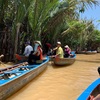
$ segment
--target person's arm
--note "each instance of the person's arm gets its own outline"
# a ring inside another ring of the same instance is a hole
[[[61,49],[60,51],[58,47],[57,50],[58,48],[58,51],[55,56],[56,57],[60,56],[61,54]]]
[[[23,54],[24,55],[28,54],[27,53],[27,48],[26,46]]]
[[[34,56],[37,52],[38,53],[37,49],[33,54]]]
[[[52,50],[54,51],[57,50],[58,47],[56,47]]]

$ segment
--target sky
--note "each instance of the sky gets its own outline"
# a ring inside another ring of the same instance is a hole
[[[82,17],[80,18],[91,20],[93,20],[94,26],[95,24],[96,29],[100,30],[100,22],[97,21],[100,20],[100,6],[94,6],[91,8],[92,7],[88,7],[85,11],[85,12],[80,15]],[[100,2],[99,0],[98,1]]]

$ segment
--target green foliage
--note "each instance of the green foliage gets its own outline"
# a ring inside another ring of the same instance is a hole
[[[30,40],[34,41],[34,39],[38,39],[45,43],[45,41],[51,41],[51,43],[55,44],[58,40],[62,42],[63,45],[68,44],[69,44],[73,47],[80,45],[80,47],[85,46],[90,41],[95,42],[99,42],[100,40],[100,35],[99,31],[96,31],[92,22],[93,21],[84,21],[86,20],[80,21],[79,18],[79,14],[80,12],[84,12],[88,7],[90,7],[94,6],[98,4],[97,0],[61,0],[63,1],[57,0],[0,0],[0,24],[6,25],[8,26],[10,31],[12,34],[10,35],[11,39],[11,43],[13,48],[15,48],[14,51],[15,49],[14,53],[16,53],[17,49],[19,42],[22,44],[27,36]],[[24,30],[22,28],[23,26],[25,30],[26,29],[25,34],[23,34]]]

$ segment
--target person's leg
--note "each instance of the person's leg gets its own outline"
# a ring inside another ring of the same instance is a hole
[[[30,54],[28,58],[28,62],[30,65],[34,64],[34,59],[32,58],[34,58],[32,54]]]

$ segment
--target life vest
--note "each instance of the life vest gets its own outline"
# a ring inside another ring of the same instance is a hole
[[[40,53],[40,60],[43,60],[42,50],[39,45],[38,48],[37,48]],[[39,56],[38,53],[35,55]]]

